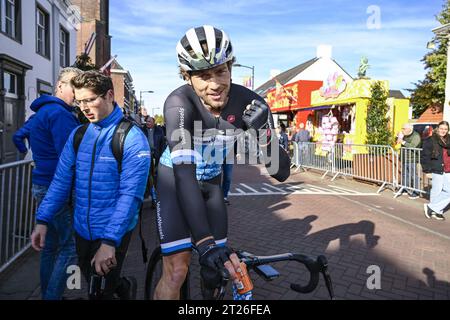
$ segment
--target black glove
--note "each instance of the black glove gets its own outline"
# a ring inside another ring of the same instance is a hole
[[[211,239],[204,242],[197,246],[197,249],[199,253],[199,261],[200,265],[214,269],[219,270],[224,267],[224,263],[229,260],[229,256],[233,253],[228,247],[224,246],[217,246],[214,240]]]
[[[272,126],[269,120],[269,107],[265,104],[258,100],[253,100],[252,103],[247,106],[242,118],[248,129],[253,129],[257,131],[258,136],[260,145],[266,145],[270,144],[272,132]]]
[[[225,246],[217,246],[212,239],[204,242],[197,246],[197,249],[199,253],[199,262],[201,267],[201,271],[200,271],[202,279],[206,288],[211,289],[217,288],[220,284],[222,278],[222,274],[225,270],[224,263],[229,260],[229,256],[232,254],[232,250]]]

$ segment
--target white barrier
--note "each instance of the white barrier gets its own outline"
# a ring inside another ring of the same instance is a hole
[[[307,168],[326,172],[322,177],[323,178],[329,173],[333,174],[332,182],[339,176],[349,176],[359,180],[370,181],[381,185],[378,191],[379,194],[384,188],[391,188],[397,197],[405,191],[409,193],[426,193],[423,179],[423,175],[420,166],[420,157],[421,149],[414,149],[402,148],[398,153],[391,146],[369,145],[353,145],[339,143],[332,146],[326,145],[319,143],[300,143],[298,144],[294,142],[294,155],[293,164],[299,171],[299,168]]]
[[[31,181],[32,161],[22,161],[0,166],[0,273],[3,271],[14,261],[30,247],[30,236],[34,221],[35,204],[31,192]]]

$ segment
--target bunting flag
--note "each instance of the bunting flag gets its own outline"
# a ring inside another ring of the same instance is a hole
[[[105,65],[100,68],[100,72],[106,74],[106,75],[110,75],[110,67],[111,65],[117,57],[117,55],[114,55]]]
[[[275,78],[274,78],[276,86],[275,87],[276,89],[275,94],[277,98],[277,99],[281,97],[283,93],[289,97],[291,99],[297,104],[298,102],[296,97],[288,90]]]
[[[280,100],[282,96],[283,88],[282,84],[275,78],[274,77],[275,83],[275,100]]]
[[[87,55],[89,55],[95,42],[97,34],[94,31],[91,35],[90,39],[88,41],[85,45],[85,49],[84,53]]]

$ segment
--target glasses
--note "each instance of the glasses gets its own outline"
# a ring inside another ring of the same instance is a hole
[[[106,95],[106,93],[95,96],[95,97],[92,98],[80,100],[74,100],[74,106],[79,107],[83,106],[84,105],[88,106],[92,106],[97,99],[101,97],[102,98],[104,98]]]

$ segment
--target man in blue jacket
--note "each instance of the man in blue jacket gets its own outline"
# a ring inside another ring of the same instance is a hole
[[[74,137],[77,130],[72,132],[61,156],[54,179],[47,194],[36,215],[37,224],[32,235],[32,246],[37,250],[43,250],[48,225],[54,218],[55,214],[70,196],[73,179],[75,183],[75,200],[74,225],[79,266],[86,279],[90,280],[94,267],[96,273],[106,278],[106,286],[101,298],[111,300],[116,292],[121,299],[133,299],[135,282],[130,279],[120,277],[121,268],[128,248],[132,232],[138,221],[138,214],[143,198],[150,165],[150,149],[146,138],[138,127],[133,126],[125,138],[121,171],[111,149],[111,141],[116,128],[123,118],[123,114],[120,108],[114,101],[114,95],[112,79],[95,71],[88,71],[70,81],[75,89],[76,103],[90,122],[77,151],[74,150]]]
[[[80,125],[73,113],[74,92],[70,82],[72,78],[81,73],[80,69],[70,68],[65,68],[60,73],[55,90],[55,96],[43,95],[32,103],[31,108],[36,114],[26,127],[29,131],[29,140],[35,164],[32,175],[32,192],[38,207],[39,207],[48,190],[54,175],[58,161],[68,138],[73,129]],[[67,273],[67,267],[76,263],[76,254],[72,223],[72,210],[67,199],[54,214],[55,218],[49,223],[45,247],[41,255],[40,275],[41,283],[41,295],[44,300],[60,300],[66,287]]]
[[[21,154],[25,154],[28,152],[28,148],[26,144],[25,143],[25,138],[28,142],[28,146],[29,145],[31,124],[31,120],[34,118],[35,114],[34,114],[29,117],[29,118],[19,130],[17,130],[13,136],[13,142],[18,150]]]

